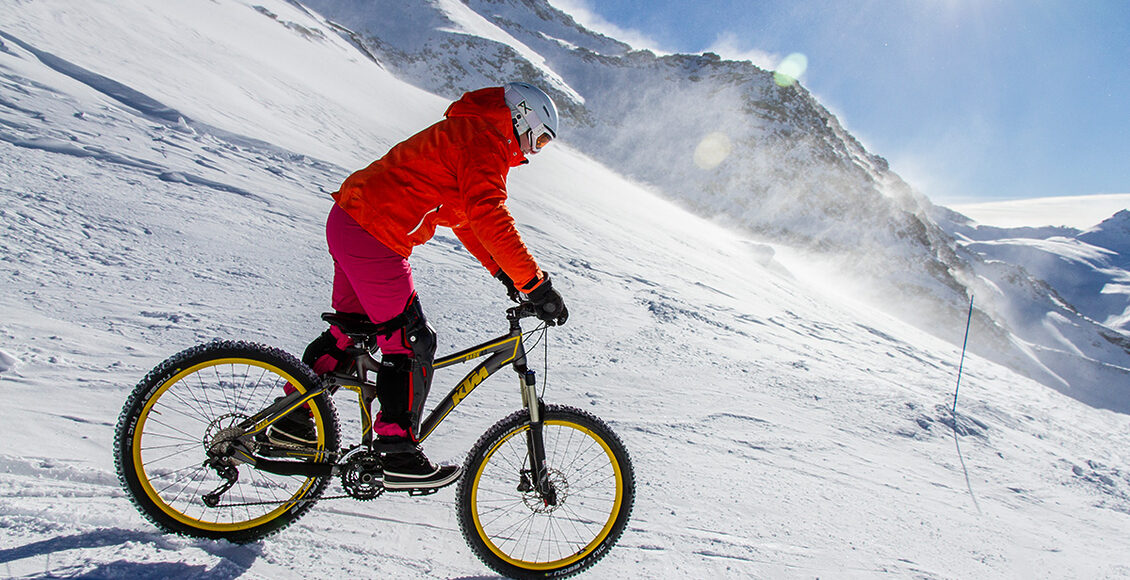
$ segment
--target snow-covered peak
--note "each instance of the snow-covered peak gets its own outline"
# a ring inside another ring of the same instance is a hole
[[[1078,235],[1078,239],[1093,245],[1108,249],[1122,256],[1126,264],[1130,267],[1130,210],[1124,209],[1092,228]]]
[[[491,23],[458,0],[437,0],[437,5],[452,21],[454,27],[438,29],[442,32],[451,32],[476,36],[502,44],[511,48],[522,58],[537,67],[543,77],[548,80],[552,88],[563,94],[576,104],[583,105],[585,99],[571,87],[555,72],[547,65],[545,58],[503,30]]]

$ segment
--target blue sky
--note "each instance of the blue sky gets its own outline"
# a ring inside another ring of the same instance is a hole
[[[889,160],[895,170],[938,204],[1054,196],[1130,193],[1130,0],[846,0],[841,2],[705,0],[550,0],[583,23],[639,46],[667,52],[717,52],[725,58],[749,58],[760,66],[773,66],[791,52],[807,55],[808,67],[801,80],[869,149]]]

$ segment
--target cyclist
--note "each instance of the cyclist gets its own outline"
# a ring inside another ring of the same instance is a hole
[[[558,135],[558,113],[552,99],[540,89],[522,82],[468,92],[446,109],[445,118],[392,148],[386,155],[348,177],[335,195],[326,228],[329,251],[335,264],[332,305],[337,312],[364,315],[374,322],[402,319],[403,328],[377,341],[382,354],[378,380],[379,413],[374,418],[373,432],[383,442],[410,442],[415,451],[384,454],[384,486],[390,489],[439,488],[458,479],[460,466],[435,466],[417,445],[424,404],[430,388],[436,339],[423,314],[408,260],[414,246],[428,242],[438,226],[449,227],[482,265],[504,284],[511,299],[517,301],[522,293],[537,307],[538,317],[550,325],[564,324],[569,315],[562,298],[529,253],[506,206],[506,180],[509,169],[525,163]],[[321,374],[351,363],[341,350],[350,341],[334,327],[310,344],[303,359]],[[313,426],[308,416],[295,418],[293,413],[273,425],[269,437],[276,441],[309,445],[313,439]]]

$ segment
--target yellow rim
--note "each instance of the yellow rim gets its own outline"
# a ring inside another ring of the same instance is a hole
[[[515,436],[529,430],[529,425],[524,425],[508,434],[491,447],[474,475],[471,497],[471,509],[476,532],[490,550],[497,556],[509,564],[523,569],[542,571],[568,566],[590,555],[611,532],[621,508],[624,489],[622,472],[613,452],[606,442],[589,429],[572,421],[562,420],[545,420],[544,425],[568,426],[585,434],[600,445],[609,459],[615,474],[616,495],[613,507],[603,527],[593,540],[577,553],[566,558],[542,563],[514,559],[500,549],[487,534],[480,521],[478,510],[478,491],[480,478],[494,453],[505,443]]]
[[[300,392],[306,393],[304,385],[274,365],[247,358],[232,357],[228,358],[209,360],[184,369],[161,385],[147,401],[140,414],[135,427],[131,444],[135,472],[145,492],[152,502],[165,513],[179,522],[200,529],[219,532],[229,532],[249,529],[273,520],[295,505],[294,500],[283,504],[277,508],[259,517],[247,521],[227,523],[211,522],[190,517],[172,506],[161,497],[152,486],[146,473],[141,455],[141,440],[146,422],[154,405],[168,389],[186,377],[206,368],[225,365],[244,365],[258,367],[275,374],[285,380]],[[325,445],[324,421],[316,405],[309,405],[314,417],[317,434],[318,449],[323,449]],[[305,483],[290,499],[297,500],[305,494],[314,481],[314,478],[308,478]]]

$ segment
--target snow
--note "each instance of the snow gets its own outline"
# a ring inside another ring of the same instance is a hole
[[[0,349],[0,373],[6,372],[15,368],[19,361],[9,354]]]
[[[1083,241],[1087,239],[1097,243],[1102,239],[1101,230],[1093,229],[1087,233],[1071,237],[1055,236],[1035,239],[1013,234],[1004,234],[1001,238],[964,242],[963,248],[994,260],[1012,264],[1022,264],[1027,272],[1048,283],[1069,303],[1070,307],[1111,329],[1130,331],[1130,306],[1125,296],[1130,287],[1130,273],[1126,269],[1124,254]],[[1056,332],[1055,341],[1062,343],[1063,337]],[[1073,343],[1067,350],[1078,350]]]
[[[8,406],[0,446],[0,568],[9,577],[491,577],[460,538],[450,489],[428,498],[384,497],[374,502],[326,501],[279,535],[247,546],[162,535],[135,512],[115,479],[110,442],[118,413],[133,385],[161,360],[184,348],[216,337],[262,341],[297,353],[323,329],[317,315],[328,307],[331,267],[322,235],[329,196],[348,172],[440,116],[447,102],[400,82],[332,33],[325,23],[281,0],[188,4],[129,1],[79,4],[59,0],[7,5],[0,22],[0,287],[0,386]],[[511,206],[524,238],[570,304],[570,323],[550,334],[546,399],[587,409],[609,421],[631,451],[639,485],[629,530],[590,577],[1023,577],[1130,577],[1130,417],[1088,406],[974,355],[966,359],[956,420],[950,413],[960,350],[841,294],[836,279],[809,282],[797,255],[695,216],[570,148],[560,145],[510,173]],[[444,354],[502,333],[505,293],[448,231],[412,256],[420,293]],[[516,390],[501,376],[486,382],[427,442],[432,458],[459,460],[481,432],[519,405]],[[144,97],[178,115],[154,115],[137,106]],[[461,377],[440,373],[435,391],[443,392]],[[78,67],[51,67],[28,48]],[[337,408],[350,419],[344,392]]]
[[[1113,215],[1099,224],[1081,234],[1077,237],[1084,242],[1112,252],[1121,256],[1120,264],[1130,265],[1126,257],[1130,252],[1130,210],[1124,209]]]

